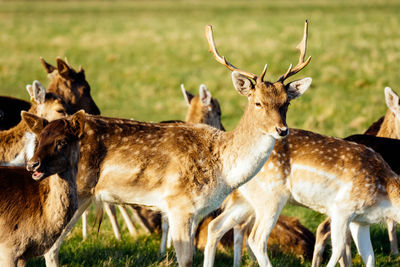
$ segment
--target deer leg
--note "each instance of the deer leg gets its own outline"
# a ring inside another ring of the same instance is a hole
[[[357,248],[358,252],[362,258],[364,263],[366,264],[366,267],[371,267],[375,265],[374,256],[374,254],[370,238],[370,226],[368,225],[362,225],[358,223],[352,222],[350,224],[350,228],[352,236]]]
[[[281,211],[287,201],[287,197],[275,197],[277,201],[273,201],[273,197],[265,199],[270,203],[258,203],[262,205],[257,206],[255,223],[254,224],[249,235],[248,240],[250,247],[257,259],[258,263],[261,267],[273,267],[269,259],[267,252],[267,242],[268,238],[278,219]]]
[[[208,232],[207,241],[204,252],[204,260],[203,267],[212,267],[214,263],[217,246],[218,243],[225,233],[238,224],[245,221],[251,214],[252,210],[251,207],[246,207],[240,206],[239,208],[235,208],[235,206],[231,207],[227,207],[223,210],[221,214],[211,221],[208,226]]]
[[[244,233],[246,230],[243,226],[239,225],[236,225],[234,228],[234,257],[233,266],[235,267],[239,267],[240,265],[242,255],[242,251],[243,243]]]
[[[165,254],[166,250],[169,233],[169,225],[167,216],[164,214],[162,214],[162,234],[160,248],[160,254],[163,255]]]
[[[125,206],[123,205],[117,205],[117,206],[119,209],[128,228],[128,231],[131,233],[129,234],[133,237],[135,237],[139,234],[138,233],[137,229],[132,220]]]
[[[390,244],[391,250],[392,255],[398,255],[399,253],[397,237],[396,230],[396,223],[392,220],[390,219],[386,219],[386,221],[388,232]]]
[[[88,236],[88,220],[89,212],[89,208],[85,210],[82,215],[82,234],[83,240],[86,240]]]
[[[107,203],[104,202],[103,205],[106,212],[110,220],[114,234],[117,240],[121,240],[121,234],[117,219],[116,217],[116,213],[115,206],[111,204]]]
[[[142,219],[138,214],[137,210],[130,205],[127,206],[131,212],[133,220],[134,221],[140,226],[140,228],[148,234],[152,234],[151,233],[150,229],[146,226]]]
[[[330,219],[329,217],[323,221],[318,227],[316,231],[316,240],[314,248],[312,263],[311,267],[320,267],[322,263],[323,255],[323,253],[325,249],[326,243],[328,242],[330,234],[331,234],[330,229]]]
[[[351,237],[349,233],[347,236],[345,248],[344,253],[340,260],[339,261],[339,265],[342,267],[351,267],[352,265],[351,247]]]
[[[335,267],[337,262],[339,261],[340,257],[342,257],[344,253],[347,236],[349,220],[348,216],[346,216],[337,212],[336,216],[332,217],[331,218],[331,232],[332,250],[332,254],[330,259],[327,265],[327,267]]]
[[[253,226],[254,222],[254,216],[249,217],[246,222],[241,224],[234,227],[234,267],[239,267],[241,262],[243,243],[244,235],[249,232],[249,228]],[[256,259],[254,255],[248,245],[247,240],[246,241],[246,245],[250,256],[253,260],[257,260]]]
[[[46,265],[46,267],[57,267],[59,266],[59,262],[58,258],[59,250],[63,241],[68,233],[71,231],[81,216],[84,211],[88,208],[91,202],[91,199],[89,198],[80,203],[79,202],[79,206],[77,210],[62,232],[60,236],[49,250],[44,254]]]
[[[194,235],[191,231],[193,226],[192,227],[193,219],[193,215],[187,214],[183,214],[179,211],[174,212],[169,212],[168,217],[170,228],[170,230],[178,262],[179,266],[182,267],[192,266],[193,256],[193,249],[194,245],[193,243],[194,239]]]

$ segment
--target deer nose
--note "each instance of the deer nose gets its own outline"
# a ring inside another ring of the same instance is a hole
[[[41,162],[37,161],[32,163],[30,161],[27,165],[27,170],[30,171],[35,171],[38,167],[39,169],[40,163]]]
[[[276,130],[279,135],[279,136],[283,137],[287,136],[289,131],[288,127],[280,128],[276,127]]]

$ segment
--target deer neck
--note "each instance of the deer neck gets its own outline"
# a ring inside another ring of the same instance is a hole
[[[388,110],[384,118],[384,120],[377,134],[378,137],[384,137],[398,139],[400,138],[400,129],[399,120],[394,113],[390,110]]]
[[[243,116],[235,130],[221,134],[219,146],[222,166],[222,177],[226,180],[225,182],[233,189],[235,189],[248,181],[258,173],[267,160],[275,144],[275,139],[270,135],[263,133],[256,124],[248,106],[247,107]]]
[[[57,231],[61,231],[64,227],[69,221],[72,217],[78,206],[78,200],[76,180],[77,166],[68,168],[65,172],[53,175],[49,177],[48,186],[48,192],[47,197],[44,203],[43,212],[46,218],[46,221],[50,222],[50,225]]]
[[[21,120],[17,125],[12,128],[8,130],[0,131],[0,165],[4,164],[9,165],[14,165],[23,164],[26,162],[25,151],[24,152],[25,138],[26,134],[29,133],[30,135],[29,129],[25,122]],[[33,104],[32,105],[28,112],[32,113],[36,113],[37,106]]]

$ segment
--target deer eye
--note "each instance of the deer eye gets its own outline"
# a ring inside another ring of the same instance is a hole
[[[255,103],[256,107],[261,108],[261,103],[259,102],[257,102]]]
[[[67,143],[65,140],[58,140],[56,143],[56,147],[58,151],[63,149]]]
[[[59,113],[64,114],[64,110],[63,109],[59,109],[55,112]]]

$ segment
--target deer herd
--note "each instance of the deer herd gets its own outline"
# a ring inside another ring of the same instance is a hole
[[[61,244],[81,216],[83,220],[83,238],[87,236],[87,210],[91,203],[96,203],[99,219],[104,209],[111,220],[116,238],[121,238],[115,211],[117,205],[131,234],[138,235],[137,224],[146,232],[162,231],[160,252],[165,253],[167,246],[173,245],[179,266],[191,266],[195,246],[204,250],[204,266],[213,266],[217,248],[232,244],[234,251],[234,266],[239,266],[244,242],[260,266],[272,266],[266,249],[277,247],[282,251],[312,260],[312,266],[321,266],[324,247],[331,236],[332,252],[327,266],[352,266],[350,244],[352,238],[365,266],[375,266],[369,226],[384,220],[387,224],[392,254],[398,254],[395,222],[400,222],[400,179],[397,174],[400,170],[396,160],[397,146],[400,150],[400,99],[388,86],[384,91],[388,112],[363,134],[350,136],[344,139],[325,136],[305,130],[288,128],[286,115],[290,102],[304,93],[311,85],[311,78],[284,82],[308,65],[312,57],[306,58],[308,24],[306,20],[302,39],[297,48],[300,52],[299,61],[275,82],[264,81],[267,65],[259,76],[235,67],[219,54],[215,44],[212,27],[206,26],[205,33],[210,51],[217,61],[232,71],[233,85],[237,92],[249,100],[240,121],[234,130],[226,132],[221,122],[221,108],[205,85],[201,85],[198,97],[181,88],[188,108],[186,121],[170,121],[151,123],[128,119],[104,117],[91,97],[90,87],[82,67],[76,72],[67,61],[57,58],[57,67],[40,59],[51,81],[46,89],[37,80],[27,87],[31,103],[10,97],[0,96],[0,266],[24,266],[30,258],[44,255],[47,266],[59,266],[58,255]],[[279,215],[287,202],[309,208],[329,216],[317,229],[316,237],[295,218]]]

